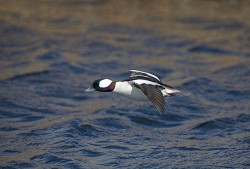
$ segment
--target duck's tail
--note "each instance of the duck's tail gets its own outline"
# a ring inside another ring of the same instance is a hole
[[[177,89],[166,89],[168,90],[163,90],[162,92],[164,97],[165,96],[187,96],[192,95],[190,93],[181,91]]]
[[[190,96],[191,94],[192,93],[182,91],[175,89],[177,90],[173,93],[170,93],[174,96]]]

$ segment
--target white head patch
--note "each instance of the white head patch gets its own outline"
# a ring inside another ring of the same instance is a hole
[[[109,86],[112,82],[110,79],[104,79],[100,81],[99,85],[101,88],[105,88]]]

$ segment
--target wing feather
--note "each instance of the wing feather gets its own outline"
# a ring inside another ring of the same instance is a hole
[[[152,78],[158,80],[156,81],[160,81],[159,77],[157,77],[157,76],[150,73],[145,72],[137,70],[129,70],[130,74],[131,73],[130,77],[134,77],[138,76]]]
[[[130,73],[131,71],[131,75],[129,76],[130,77],[122,81],[129,81],[140,80],[138,79],[143,80],[147,80],[153,82],[158,83],[158,84],[170,89],[175,89],[172,86],[162,83],[160,79],[157,76],[150,73],[145,72],[137,70],[129,70]]]
[[[160,90],[155,87],[156,86],[143,84],[138,85],[140,84],[135,84],[136,87],[142,90],[142,91],[155,106],[160,113],[160,114],[164,113],[164,98]]]

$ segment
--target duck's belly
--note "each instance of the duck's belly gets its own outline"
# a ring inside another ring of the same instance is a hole
[[[146,95],[139,89],[135,88],[134,87],[130,95],[124,97],[127,97],[134,100],[141,101],[148,101],[148,99]]]

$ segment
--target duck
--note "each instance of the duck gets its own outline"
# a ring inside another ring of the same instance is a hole
[[[162,82],[159,77],[151,73],[146,72],[138,70],[129,70],[130,76],[127,78],[123,80],[118,81],[114,81],[106,78],[102,79],[99,79],[95,80],[89,88],[84,91],[86,92],[90,92],[94,91],[103,92],[111,92],[116,93],[129,99],[137,101],[151,101],[158,111],[161,114],[165,112],[165,104],[164,97],[169,97],[177,95],[182,92],[181,91],[173,87]]]

